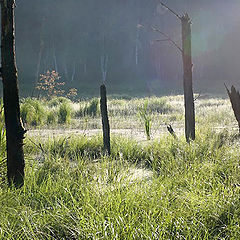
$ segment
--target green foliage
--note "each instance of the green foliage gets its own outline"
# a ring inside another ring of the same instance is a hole
[[[57,122],[57,112],[54,110],[50,110],[49,112],[48,110],[47,116],[47,120],[46,118],[47,124],[56,124]]]
[[[239,220],[240,216],[239,207],[240,192],[239,187],[239,138],[225,131],[217,133],[208,129],[199,129],[196,141],[187,144],[184,138],[174,139],[170,136],[165,136],[158,141],[142,144],[130,139],[117,137],[112,140],[113,151],[111,157],[103,157],[101,150],[101,138],[96,136],[92,138],[80,137],[52,139],[41,142],[42,150],[36,148],[30,140],[26,142],[26,154],[32,159],[40,152],[44,154],[45,159],[40,165],[33,161],[27,161],[25,186],[21,189],[15,190],[0,189],[0,224],[1,228],[0,238],[5,239],[131,239],[228,239],[237,240],[240,233]]]
[[[65,102],[64,102],[59,106],[58,115],[58,123],[63,124],[67,123],[68,125],[71,121],[71,111],[72,113],[71,105]]]
[[[139,114],[140,120],[144,123],[145,131],[147,138],[147,140],[150,140],[151,138],[151,120],[152,122],[151,114],[148,107],[148,102],[146,101],[142,107],[139,107]]]
[[[71,102],[68,98],[64,97],[56,97],[52,99],[48,102],[48,106],[51,107],[56,107],[62,104],[62,103],[66,103],[70,104]]]
[[[94,98],[89,101],[81,102],[80,103],[80,108],[75,114],[76,117],[83,117],[85,116],[96,117],[98,116],[100,112],[100,107],[99,100],[98,98]]]
[[[43,102],[36,99],[26,98],[21,105],[21,111],[20,115],[23,122],[25,124],[32,126],[38,126],[43,124],[45,119],[45,111],[44,107],[45,107]]]
[[[99,99],[97,98],[93,98],[90,102],[88,106],[86,106],[85,111],[84,109],[85,114],[89,115],[93,117],[96,117],[97,115],[98,112],[99,114]]]

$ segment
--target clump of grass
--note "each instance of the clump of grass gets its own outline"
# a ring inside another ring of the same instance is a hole
[[[139,106],[139,114],[140,120],[144,123],[145,131],[147,138],[147,140],[150,140],[151,138],[151,120],[152,122],[151,113],[149,111],[148,107],[148,103],[147,100],[141,108]]]
[[[65,123],[69,124],[71,121],[71,114],[72,110],[70,104],[69,104],[65,102],[63,102],[60,106],[58,112],[58,123],[63,124],[67,124]]]
[[[47,124],[56,124],[57,122],[57,114],[55,110],[50,110],[49,112],[48,110],[47,116],[47,120],[46,118]]]
[[[163,114],[170,113],[173,111],[172,106],[167,103],[167,99],[163,97],[162,98],[152,97],[153,98],[149,98],[148,103],[148,107],[150,111],[151,109],[151,112],[159,113]]]
[[[98,98],[94,98],[90,101],[86,101],[84,105],[80,105],[80,108],[75,114],[76,117],[82,117],[87,116],[94,117],[98,116],[100,112],[99,100]]]
[[[99,99],[97,98],[93,98],[90,102],[88,106],[86,106],[84,110],[85,114],[86,115],[93,116],[91,117],[96,117],[99,112]]]
[[[56,107],[64,103],[69,103],[70,105],[71,100],[65,97],[56,97],[52,99],[51,99],[48,104],[49,107]]]
[[[38,126],[43,124],[45,119],[45,110],[44,103],[41,101],[36,99],[26,98],[21,105],[21,111],[20,113],[23,123],[32,126]]]

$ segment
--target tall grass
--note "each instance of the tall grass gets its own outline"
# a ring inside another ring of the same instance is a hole
[[[88,137],[80,136],[45,139],[27,138],[25,142],[26,174],[26,180],[23,188],[10,190],[0,185],[0,239],[180,239],[229,239],[238,240],[240,235],[240,200],[239,174],[240,158],[239,150],[240,140],[238,135],[231,131],[219,129],[215,131],[212,126],[226,127],[222,124],[234,124],[234,117],[228,103],[224,100],[201,100],[196,103],[198,128],[196,140],[188,145],[182,135],[175,139],[165,134],[160,138],[147,143],[124,137],[112,137],[111,143],[112,149],[110,157],[104,156],[102,149],[102,137],[98,136]],[[182,96],[157,99],[149,99],[148,106],[154,117],[152,121],[174,121],[175,124],[182,123]],[[143,99],[119,100],[114,99],[109,101],[109,110],[113,119],[120,122],[125,120],[128,125],[137,117],[139,107],[142,103]],[[64,103],[50,105],[43,102],[45,116],[49,110],[58,111]],[[89,105],[90,101],[84,101],[80,103],[82,109]],[[1,150],[0,160],[5,161],[5,151]],[[1,145],[5,147],[5,139],[3,134]],[[217,118],[224,115],[224,119]],[[88,116],[90,121],[97,121],[92,119]],[[164,106],[166,110],[160,111]]]
[[[71,121],[71,111],[72,113],[71,105],[65,102],[64,102],[59,106],[58,115],[58,123],[63,124],[67,123],[68,125]]]
[[[143,106],[139,108],[139,116],[141,121],[144,125],[145,131],[147,138],[147,140],[150,140],[151,138],[151,120],[152,122],[151,113],[149,111],[148,106],[148,102],[146,101]]]
[[[78,111],[76,111],[75,115],[77,118],[86,116],[95,117],[99,116],[100,112],[100,107],[99,100],[98,98],[94,98],[89,101],[81,102],[80,103],[80,107]]]
[[[20,113],[23,123],[32,126],[38,126],[43,124],[45,119],[45,107],[43,102],[39,101],[36,99],[26,98],[21,105],[21,111]]]
[[[41,141],[41,149],[34,147],[31,141],[26,142],[25,150],[27,155],[26,180],[25,186],[20,190],[0,190],[0,238],[7,239],[151,239],[238,239],[240,232],[239,221],[240,217],[239,206],[240,193],[239,184],[239,139],[225,131],[220,133],[202,129],[197,134],[197,140],[188,145],[182,137],[178,141],[168,136],[144,146],[133,140],[124,138],[114,138],[112,144],[113,148],[112,155],[108,157],[102,155],[100,137],[87,138],[83,137],[65,138]],[[36,161],[37,151],[44,152],[45,158],[39,165]],[[133,172],[138,173],[139,168],[143,169],[141,176],[132,177]],[[145,168],[150,170],[154,173],[145,177]]]

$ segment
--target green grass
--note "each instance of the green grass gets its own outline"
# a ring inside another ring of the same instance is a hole
[[[111,140],[111,156],[103,155],[101,134],[88,137],[82,135],[47,138],[28,137],[25,141],[26,175],[25,184],[22,189],[8,189],[4,183],[0,186],[0,239],[190,239],[234,239],[238,240],[240,235],[240,154],[239,150],[240,139],[235,130],[228,127],[235,124],[233,115],[226,100],[203,99],[196,103],[197,118],[197,128],[196,141],[187,144],[182,134],[178,134],[178,140],[166,133],[148,142],[143,142],[136,138],[113,136]],[[160,121],[168,116],[172,118],[176,125],[181,122],[182,96],[158,99],[168,105],[168,110],[162,113],[152,109],[154,118],[161,117]],[[124,110],[126,122],[131,122],[138,115],[132,116],[125,109],[134,112],[140,99],[120,100],[110,100],[111,109],[120,113],[111,119],[121,121]],[[225,112],[224,119],[217,118]],[[136,122],[130,127],[134,128],[140,122]],[[89,117],[89,121],[96,121],[96,117],[93,119]],[[1,156],[4,160],[4,150]],[[153,127],[157,126],[156,122]]]

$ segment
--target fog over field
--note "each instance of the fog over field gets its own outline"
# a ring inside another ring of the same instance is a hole
[[[17,0],[16,16],[17,60],[19,71],[19,78],[21,95],[27,96],[32,90],[38,75],[49,70],[56,70],[69,87],[76,87],[82,95],[96,95],[98,91],[98,85],[102,79],[101,66],[101,58],[107,55],[107,85],[111,93],[148,95],[149,94],[182,93],[182,70],[181,55],[175,47],[168,42],[158,42],[154,40],[163,37],[151,31],[150,26],[154,26],[165,32],[180,45],[181,41],[181,24],[171,13],[161,6],[157,0],[69,0]],[[223,93],[224,89],[223,83],[239,85],[240,68],[237,66],[240,61],[240,21],[239,16],[240,4],[238,0],[225,1],[221,0],[201,0],[197,1],[181,0],[170,0],[166,3],[173,9],[180,14],[188,12],[192,20],[192,35],[194,74],[194,88],[196,92],[206,92]]]

